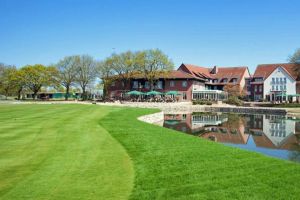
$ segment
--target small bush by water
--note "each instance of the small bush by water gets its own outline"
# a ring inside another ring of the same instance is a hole
[[[212,105],[212,102],[207,100],[194,100],[192,101],[193,105]]]
[[[241,106],[243,105],[243,100],[242,102],[239,98],[238,100],[238,97],[232,96],[227,99],[229,100],[224,101],[224,103],[232,105]]]

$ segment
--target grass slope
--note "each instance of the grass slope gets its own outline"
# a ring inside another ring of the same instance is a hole
[[[99,120],[110,112],[118,109],[106,108],[100,108],[93,105],[89,106],[75,105],[0,105],[0,199],[113,199],[127,199],[133,187],[133,168],[131,160],[123,147],[104,129],[99,124]]]
[[[245,151],[180,133],[175,131],[144,123],[136,120],[138,116],[149,113],[149,111],[138,109],[125,109],[117,112],[113,112],[104,117],[99,123],[122,144],[127,150],[134,163],[135,175],[135,184],[131,199],[273,199],[299,199],[300,195],[300,165],[291,162],[268,157],[252,152]]]
[[[276,159],[211,142],[171,130],[137,121],[137,117],[154,111],[139,109],[103,107],[92,105],[14,105],[8,106],[0,105],[0,199],[127,199],[129,194],[131,199],[297,199],[300,195],[300,165],[295,163]]]

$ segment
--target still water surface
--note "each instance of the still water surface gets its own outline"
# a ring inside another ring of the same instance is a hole
[[[297,162],[300,162],[300,119],[289,118],[284,116],[268,115],[237,114],[215,113],[193,113],[189,114],[165,114],[163,127],[177,130],[182,132],[214,141],[224,143],[224,144],[262,153],[269,156],[285,159]]]

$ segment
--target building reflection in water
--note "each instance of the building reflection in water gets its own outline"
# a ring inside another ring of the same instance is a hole
[[[219,113],[195,113],[191,114],[166,114],[164,117],[164,127],[174,129],[183,132],[215,141],[263,153],[273,156],[291,160],[296,160],[300,161],[300,120],[288,118],[284,116],[266,115],[231,114]]]

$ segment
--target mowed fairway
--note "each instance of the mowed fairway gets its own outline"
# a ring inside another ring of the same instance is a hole
[[[0,105],[0,199],[147,199],[300,199],[300,164],[276,159],[211,142],[206,140],[142,122],[137,120],[138,116],[156,112],[152,110],[127,108],[105,107],[94,105]]]
[[[123,147],[104,130],[99,124],[100,119],[113,110],[96,106],[64,105],[0,105],[0,199],[127,199],[131,191],[133,184],[133,167],[129,157]]]

